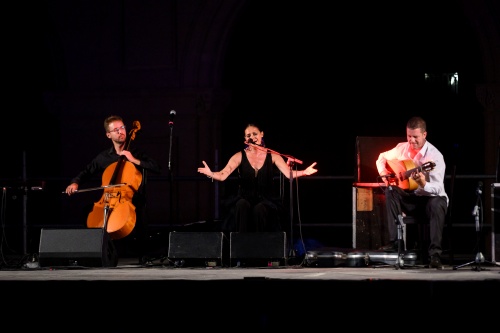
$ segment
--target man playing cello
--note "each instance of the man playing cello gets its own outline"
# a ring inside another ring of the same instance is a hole
[[[128,135],[122,117],[113,114],[104,120],[105,135],[111,140],[113,146],[101,152],[75,177],[71,181],[64,192],[70,195],[77,193],[80,185],[94,176],[102,175],[104,193],[102,202],[94,204],[94,209],[89,215],[87,222],[88,227],[103,226],[104,217],[102,206],[113,204],[112,198],[120,196],[115,202],[117,206],[112,207],[108,216],[109,221],[113,216],[113,209],[123,204],[125,188],[131,191],[130,198],[131,202],[127,202],[127,207],[135,207],[132,224],[122,233],[117,233],[118,238],[126,236],[131,230],[137,242],[137,250],[141,264],[145,264],[147,260],[144,256],[147,249],[147,223],[144,214],[145,199],[143,175],[145,170],[155,173],[159,173],[161,169],[157,162],[138,149],[129,149],[130,140],[135,136],[134,130],[138,130],[138,122],[134,122],[134,128],[131,132],[132,135]],[[130,186],[105,188],[106,186],[120,183],[135,184],[131,190]],[[98,216],[98,222],[93,221],[95,218],[93,212]]]

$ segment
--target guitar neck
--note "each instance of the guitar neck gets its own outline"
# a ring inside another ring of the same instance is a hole
[[[404,172],[404,174],[402,176],[403,179],[402,180],[408,179],[415,171],[422,172],[423,168],[420,166],[408,170]]]

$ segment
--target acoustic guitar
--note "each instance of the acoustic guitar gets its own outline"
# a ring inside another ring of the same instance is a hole
[[[388,168],[395,175],[392,177],[386,177],[390,185],[395,185],[405,190],[414,190],[418,188],[418,185],[414,179],[409,177],[416,171],[420,172],[425,171],[429,171],[433,170],[436,165],[433,161],[427,162],[420,166],[415,166],[415,163],[411,160],[388,160],[387,163]]]

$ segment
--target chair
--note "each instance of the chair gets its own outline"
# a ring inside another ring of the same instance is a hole
[[[385,194],[386,185],[379,177],[376,162],[379,154],[392,148],[398,143],[406,141],[405,137],[379,137],[357,136],[355,145],[356,159],[355,180],[353,184],[353,248],[366,248],[370,250],[375,250],[389,242],[389,236],[386,223]],[[405,250],[418,250],[422,259],[427,257],[427,249],[424,243],[428,242],[428,228],[423,228],[429,221],[424,217],[403,215],[403,238],[405,242]],[[412,231],[417,228],[416,232]]]

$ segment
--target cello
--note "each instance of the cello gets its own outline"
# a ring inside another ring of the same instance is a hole
[[[127,160],[125,156],[121,155],[118,161],[111,164],[107,167],[102,176],[102,188],[104,188],[104,192],[99,201],[95,202],[92,210],[87,217],[87,228],[104,228],[109,234],[112,239],[119,239],[125,237],[131,233],[135,226],[136,220],[135,206],[132,202],[133,195],[137,192],[142,181],[142,173],[137,169],[133,163]],[[124,149],[128,151],[131,141],[135,139],[136,134],[140,129],[140,125],[139,121],[134,121],[133,126],[128,135]]]

